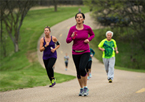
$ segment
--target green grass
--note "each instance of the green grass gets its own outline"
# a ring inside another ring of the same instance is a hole
[[[32,87],[40,86],[44,86],[49,84],[49,80],[46,73],[45,69],[40,65],[37,59],[37,52],[36,54],[37,48],[37,42],[39,38],[43,32],[45,26],[50,26],[50,27],[62,21],[74,16],[78,11],[78,9],[81,6],[77,7],[60,7],[58,8],[58,12],[54,12],[54,8],[53,8],[34,10],[29,11],[25,18],[23,22],[23,24],[20,30],[19,51],[20,52],[14,53],[14,48],[11,40],[8,35],[6,31],[4,31],[5,41],[5,45],[6,49],[7,57],[1,57],[0,66],[0,91],[14,90],[17,89]],[[75,76],[59,74],[60,73],[55,73],[55,76],[57,80],[57,83],[62,83],[62,82],[71,80],[75,78]],[[83,13],[89,12],[89,10],[86,6],[81,7]]]
[[[21,70],[9,71],[2,71],[1,74],[0,81],[1,79],[0,90],[1,91],[5,91],[10,90],[21,89],[30,87],[43,86],[48,85],[49,81],[48,76],[47,78],[47,74],[44,68],[37,63],[33,64],[29,65],[31,66],[21,68]],[[57,83],[61,83],[65,81],[68,81],[75,78],[75,76],[65,75],[57,73],[55,73],[55,78],[57,79]]]
[[[138,72],[145,73],[145,70],[141,69],[132,69],[123,67],[115,66],[115,69],[123,70],[127,71]]]
[[[141,47],[137,44],[135,45],[134,43],[134,47],[132,50],[132,48],[128,42],[124,42],[120,40],[117,38],[118,36],[114,34],[113,38],[115,37],[116,39],[114,40],[116,40],[119,52],[119,54],[116,54],[116,60],[115,65],[120,67],[115,67],[118,69],[133,71],[140,72],[145,72],[145,62],[144,64],[145,60],[144,58],[145,56],[144,51],[139,48]],[[102,53],[99,49],[98,51],[98,46],[99,42],[105,38],[105,34],[107,30],[111,30],[108,28],[103,28],[105,29],[99,29],[95,30],[94,29],[95,37],[90,43],[90,47],[94,49],[95,53],[95,57],[101,62],[102,62]],[[136,54],[132,55],[134,56],[132,57],[137,60],[133,61],[131,58],[132,52]],[[119,31],[118,34],[120,34]]]

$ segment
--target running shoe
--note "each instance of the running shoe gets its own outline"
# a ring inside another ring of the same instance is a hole
[[[90,72],[89,75],[90,79],[92,76],[92,74]]]
[[[80,91],[79,96],[83,96],[83,90],[85,89],[80,89]]]
[[[109,83],[112,83],[112,79],[110,78],[108,79]]]
[[[67,68],[64,70],[67,71]]]
[[[56,83],[56,79],[54,79],[56,78],[52,79],[52,85],[54,86]]]
[[[89,89],[85,87],[84,90],[84,96],[88,96],[89,92]]]
[[[53,87],[53,84],[51,83],[50,82],[49,87]]]

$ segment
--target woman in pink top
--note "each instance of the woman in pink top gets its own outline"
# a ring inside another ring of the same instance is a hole
[[[84,96],[82,95],[87,96],[88,94],[88,90],[89,92],[87,85],[87,73],[85,69],[86,67],[86,65],[89,59],[90,53],[89,44],[88,44],[94,37],[95,36],[93,31],[92,31],[91,27],[90,27],[87,25],[83,24],[85,19],[85,15],[82,13],[80,12],[76,14],[75,17],[77,24],[71,27],[68,34],[66,41],[67,43],[71,43],[69,42],[73,41],[72,52],[73,60],[76,67],[78,81],[80,85],[81,89],[80,90],[79,96]]]

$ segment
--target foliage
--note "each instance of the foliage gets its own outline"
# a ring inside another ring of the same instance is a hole
[[[92,8],[93,10],[93,16],[97,19],[99,17],[101,17],[102,18],[104,22],[99,22],[107,24],[103,26],[108,26],[108,23],[107,21],[112,21],[107,19],[109,18],[110,20],[112,16],[112,18],[117,18],[120,21],[116,22],[110,22],[112,23],[111,25],[109,24],[110,27],[113,28],[120,27],[118,28],[124,29],[122,28],[126,29],[127,27],[127,29],[131,28],[133,31],[133,33],[130,33],[128,30],[128,35],[132,37],[127,40],[133,39],[132,40],[133,42],[137,40],[141,46],[144,51],[145,51],[145,33],[144,35],[145,29],[145,1],[143,0],[84,0],[84,4]],[[117,19],[113,19],[115,20]],[[123,31],[122,33],[124,33]]]
[[[144,53],[141,51],[144,51],[145,53],[145,33],[144,35],[145,29],[145,1],[143,0],[84,0],[84,4],[90,7],[92,7],[92,14],[95,19],[105,27],[109,27],[109,30],[112,30],[114,33],[113,39],[114,38],[120,42],[122,44],[128,44],[129,46],[127,50],[129,50],[130,51],[129,58],[124,57],[124,60],[129,60],[133,62],[128,62],[128,63],[132,64],[128,66],[128,65],[125,67],[141,68],[142,66],[137,65],[142,63],[142,61],[138,58],[135,56],[140,56],[139,52]],[[126,51],[126,48],[122,48],[123,51]],[[100,34],[98,38],[102,36]],[[105,28],[104,31],[106,30]],[[135,66],[133,65],[136,64]],[[126,65],[125,63],[124,65]]]
[[[13,43],[15,48],[15,52],[18,52],[19,48],[18,47],[20,32],[20,29],[24,19],[26,15],[30,8],[36,4],[38,0],[32,1],[34,0],[13,0],[15,1],[9,0],[1,0],[0,6],[1,12],[1,19],[7,31],[7,32],[9,35]]]

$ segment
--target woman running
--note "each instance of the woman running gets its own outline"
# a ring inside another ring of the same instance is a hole
[[[87,83],[87,73],[85,69],[88,61],[89,59],[90,53],[89,44],[88,44],[94,37],[95,36],[93,31],[92,30],[90,26],[83,24],[85,19],[85,15],[84,14],[79,12],[75,15],[75,19],[77,24],[71,27],[68,34],[66,41],[67,43],[71,43],[73,40],[72,54],[73,60],[76,68],[78,81],[80,85],[80,91],[79,96],[87,96],[88,94],[89,88],[88,90]],[[90,37],[87,36],[90,35]]]
[[[40,49],[41,53],[43,50],[43,60],[47,73],[48,76],[50,80],[50,84],[49,87],[53,87],[56,83],[56,79],[54,77],[54,72],[53,67],[56,61],[57,57],[57,53],[56,51],[60,46],[59,42],[58,42],[56,37],[50,35],[51,32],[50,27],[46,26],[48,27],[45,27],[44,32],[45,33],[45,37],[42,37],[40,41]],[[55,48],[55,44],[57,45]]]

